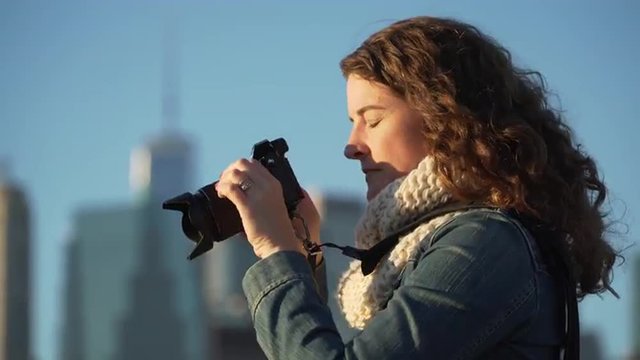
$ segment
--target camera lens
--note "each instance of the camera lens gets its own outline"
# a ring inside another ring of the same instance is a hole
[[[202,235],[201,234],[193,225],[190,220],[188,212],[182,215],[182,229],[185,235],[191,240],[195,242],[197,242],[201,239]]]

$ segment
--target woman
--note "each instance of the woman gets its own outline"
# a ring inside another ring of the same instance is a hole
[[[575,298],[608,290],[616,254],[603,237],[605,229],[601,207],[607,194],[593,161],[579,149],[563,119],[547,104],[545,88],[538,73],[521,70],[513,66],[508,51],[472,26],[447,19],[421,17],[400,21],[374,34],[340,63],[347,82],[347,106],[353,127],[344,155],[359,162],[366,179],[368,206],[355,232],[357,248],[368,249],[384,242],[390,251],[375,247],[381,258],[367,264],[355,260],[339,282],[338,301],[350,325],[363,330],[346,344],[342,342],[322,297],[323,269],[307,264],[307,250],[297,237],[284,205],[280,184],[257,162],[239,159],[222,173],[217,192],[237,205],[247,237],[260,261],[247,271],[243,282],[259,341],[269,359],[413,359],[503,358],[558,359],[562,354],[577,357]],[[319,243],[319,217],[308,196],[297,209],[308,224],[312,240]],[[565,303],[569,320],[565,323]],[[570,336],[565,342],[566,327]]]

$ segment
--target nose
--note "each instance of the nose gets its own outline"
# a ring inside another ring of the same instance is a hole
[[[355,126],[350,135],[347,143],[344,149],[344,155],[346,158],[356,160],[361,158],[369,152],[368,148],[364,140],[356,127]]]

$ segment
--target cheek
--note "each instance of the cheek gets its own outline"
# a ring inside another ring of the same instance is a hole
[[[367,146],[371,153],[371,156],[375,162],[385,161],[392,157],[393,157],[393,139],[388,136],[380,136],[376,134],[378,136],[369,136],[367,140]]]
[[[398,176],[405,174],[414,169],[417,165],[428,154],[425,138],[420,127],[415,124],[405,124],[408,126],[386,128],[373,136],[369,137],[368,145],[374,161],[380,163],[386,163],[397,172]]]
[[[426,143],[424,138],[420,132],[415,133],[408,134],[403,138],[398,140],[398,142],[395,148],[395,153],[397,157],[398,166],[398,171],[407,172],[414,169],[425,157],[428,153]]]

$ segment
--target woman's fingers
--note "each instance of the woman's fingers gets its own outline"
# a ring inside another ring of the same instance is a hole
[[[257,255],[261,257],[267,256],[271,253],[282,250],[292,250],[304,252],[299,241],[295,237],[291,222],[288,216],[282,193],[282,188],[278,180],[261,164],[255,160],[239,159],[224,170],[216,186],[216,190],[219,196],[228,198],[236,207],[242,219],[244,230]]]
[[[219,182],[229,183],[237,185],[242,187],[245,192],[249,188],[261,182],[255,180],[255,175],[249,175],[249,172],[240,170],[236,168],[232,168],[223,174]]]
[[[219,181],[215,186],[217,193],[220,198],[228,198],[239,210],[242,208],[246,208],[247,204],[247,199],[246,195],[242,189],[236,184],[232,182],[226,181]]]
[[[220,176],[221,180],[232,171],[237,170],[250,175],[255,182],[266,184],[272,183],[275,179],[271,173],[257,160],[253,159],[249,160],[244,158],[236,161],[231,164],[224,170]]]
[[[280,182],[257,160],[253,159],[249,160],[245,159],[240,159],[228,166],[222,173],[220,177],[220,183],[226,182],[230,182],[240,186],[246,191],[250,188],[256,187],[270,192],[281,193],[282,189]]]

